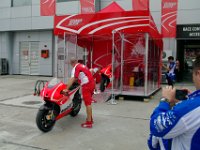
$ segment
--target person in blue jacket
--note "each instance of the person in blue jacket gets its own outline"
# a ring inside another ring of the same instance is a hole
[[[169,56],[168,59],[168,64],[166,67],[163,63],[163,66],[166,70],[167,72],[165,74],[167,82],[168,85],[173,86],[175,82],[176,78],[175,70],[176,68],[176,64],[174,60],[174,57],[173,56]]]
[[[160,150],[158,149],[165,150],[200,150],[200,56],[197,57],[193,65],[193,81],[196,88],[194,92],[189,94],[187,100],[177,100],[175,97],[176,89],[171,86],[167,86],[167,87],[162,89],[162,96],[161,101],[158,106],[153,112],[150,119],[150,137],[148,141],[149,148],[153,150]]]

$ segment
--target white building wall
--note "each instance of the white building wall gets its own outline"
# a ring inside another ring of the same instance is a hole
[[[50,76],[52,75],[52,71],[53,63],[52,65],[53,59],[52,61],[53,56],[52,41],[52,31],[36,31],[34,32],[15,32],[14,38],[14,42],[13,59],[12,67],[13,65],[13,74],[20,74],[20,42],[29,41],[39,41],[40,43],[38,52],[40,57],[40,53],[42,49],[49,49],[49,58],[44,59],[44,58],[39,57],[39,68],[40,66],[39,74],[42,75],[46,75]]]
[[[0,44],[1,42],[0,47],[0,54],[1,58],[8,58],[7,48],[5,47],[7,47],[7,43],[6,32],[2,33],[0,35]]]
[[[1,0],[0,7],[1,8],[10,7],[11,5],[11,0]]]
[[[13,47],[13,53],[12,57],[13,63],[11,64],[12,66],[12,74],[20,74],[20,65],[19,67],[20,63],[20,60],[19,62],[20,57],[19,48],[19,42],[20,40],[19,35],[14,34],[14,38],[13,43],[14,44]]]
[[[32,6],[30,6],[10,7],[11,5],[11,0],[1,0],[0,7],[0,31],[20,30],[35,29],[53,29],[53,17],[40,16],[40,0],[32,0]],[[198,16],[200,12],[200,1],[198,0],[179,0],[178,7],[178,13],[177,24],[182,24],[197,23],[197,25],[200,21],[200,17],[198,17]],[[68,1],[70,2],[66,2],[58,3],[56,5],[56,14],[58,15],[71,14],[75,14],[80,12],[80,2],[78,1]],[[160,28],[161,16],[161,0],[150,0],[150,9],[158,28]],[[132,10],[132,0],[115,0],[123,9],[128,10]],[[105,7],[113,1],[111,0],[100,0],[100,7],[103,8]],[[36,25],[36,23],[40,24],[42,25]],[[26,24],[23,26],[21,25]],[[21,22],[23,23],[18,23]]]
[[[56,14],[59,15],[74,14],[76,14],[80,12],[80,2],[78,1],[71,1],[67,2],[57,3],[56,9],[57,7]]]
[[[123,9],[128,11],[131,10],[132,10],[132,0],[115,0],[115,2],[117,2]],[[110,0],[101,0],[101,9],[102,9],[107,6],[114,1]]]
[[[40,1],[38,0],[32,0],[32,6],[25,6],[11,7],[11,3],[8,3],[8,1],[11,2],[11,0],[2,0],[4,1],[0,3],[0,31],[7,31],[26,30],[47,29],[53,29],[53,16],[40,16],[40,7],[39,5]]]
[[[52,76],[53,74],[52,67],[53,69],[53,53],[54,55],[53,50],[54,52],[53,48],[53,44],[52,39],[53,41],[53,36],[51,35],[53,35],[52,31],[45,31],[43,32],[39,32],[39,39],[40,43],[39,50],[46,49],[50,50],[49,51],[49,58],[47,58],[45,59],[40,57],[40,61],[39,59],[40,65],[40,70],[39,74],[42,75],[48,75]]]
[[[0,32],[0,58],[6,58],[9,64],[9,69],[11,73],[11,66],[10,64],[12,63],[12,59],[11,58],[13,46],[12,41],[13,43],[12,33],[6,32]]]

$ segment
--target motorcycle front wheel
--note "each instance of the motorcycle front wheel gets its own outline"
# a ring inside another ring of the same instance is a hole
[[[73,117],[77,116],[81,108],[82,98],[81,100],[81,96],[78,91],[77,93],[76,91],[76,93],[73,99],[73,105],[72,112],[69,114]]]
[[[44,132],[48,132],[48,131],[52,130],[53,126],[54,126],[56,121],[55,119],[58,114],[55,110],[51,110],[43,109],[41,110],[39,110],[36,117],[36,122],[37,126],[40,130]]]

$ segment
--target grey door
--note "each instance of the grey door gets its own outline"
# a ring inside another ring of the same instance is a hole
[[[25,42],[20,42],[20,74],[27,75],[39,75],[39,42],[31,42],[27,41]]]

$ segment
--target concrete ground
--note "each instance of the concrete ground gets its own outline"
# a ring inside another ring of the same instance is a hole
[[[148,102],[120,100],[117,101],[118,105],[110,105],[104,102],[108,95],[95,95],[98,103],[93,104],[94,122],[94,127],[91,129],[84,129],[79,126],[85,119],[85,111],[84,104],[78,116],[74,118],[67,116],[58,121],[52,131],[43,134],[36,126],[35,120],[38,109],[42,103],[41,99],[32,95],[35,81],[39,79],[43,79],[48,80],[52,78],[48,77],[38,77],[14,75],[13,76],[7,75],[9,76],[0,76],[0,150],[47,150],[45,149],[52,150],[147,150],[147,140],[149,132],[149,119],[153,109],[156,107],[159,102],[161,93],[160,91]],[[192,83],[186,84],[180,83],[182,84],[177,84],[178,88],[185,87],[194,90]]]

